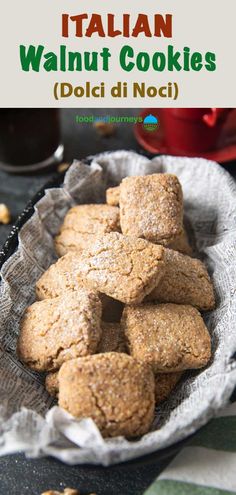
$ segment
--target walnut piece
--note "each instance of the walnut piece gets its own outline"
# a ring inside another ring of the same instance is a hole
[[[115,134],[115,126],[111,123],[110,123],[103,121],[98,121],[94,123],[94,127],[98,134],[102,136],[103,137],[107,137],[111,136]]]
[[[66,171],[70,166],[70,164],[68,163],[60,163],[57,168],[57,172],[60,173],[62,173]]]
[[[56,491],[54,490],[50,490],[42,493],[41,495],[80,495],[80,492],[76,489],[69,488],[65,488],[63,492]],[[95,493],[91,493],[90,495],[96,495]]]
[[[80,495],[80,492],[76,489],[69,488],[65,488],[63,492],[56,491],[52,490],[47,491],[41,494],[42,495]]]
[[[11,220],[11,216],[9,208],[3,203],[1,204],[0,205],[0,223],[5,224],[9,224]]]

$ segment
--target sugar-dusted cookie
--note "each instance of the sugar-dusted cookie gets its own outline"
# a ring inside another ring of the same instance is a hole
[[[166,270],[160,284],[147,296],[147,300],[161,302],[171,302],[181,304],[189,304],[196,307],[201,310],[208,310],[213,309],[215,302],[213,286],[205,266],[201,261],[190,257],[169,249],[165,249]]]
[[[58,260],[48,268],[36,283],[36,296],[39,300],[56,297],[62,295],[67,290],[76,290],[81,288],[81,283],[76,276],[76,269],[78,257],[78,253],[74,252],[69,252]]]
[[[111,352],[112,353],[99,354],[84,358],[75,359],[63,364],[59,372],[59,405],[77,418],[92,418],[104,436],[114,436],[123,435],[129,437],[134,437],[146,433],[149,429],[154,418],[154,377],[150,367],[140,363],[128,355]]]
[[[90,204],[86,205],[79,205],[70,209],[66,215],[59,233],[55,238],[55,248],[58,255],[62,256],[68,252],[77,250],[81,251],[93,243],[93,239],[94,235],[105,233],[120,231],[120,225],[119,208],[105,204]]]
[[[132,356],[142,362],[148,363],[152,366],[154,373],[163,372],[175,372],[193,368],[201,368],[207,364],[211,355],[211,342],[209,333],[200,314],[196,308],[188,305],[164,304],[155,305],[151,304],[145,304],[138,306],[127,306],[124,310],[122,318],[122,324],[127,341],[129,352]]]
[[[130,235],[143,238],[155,243],[167,245],[182,233],[183,225],[183,200],[182,189],[178,179],[175,175],[167,174],[153,174],[153,175],[130,177],[123,179],[120,186],[120,218],[122,233],[125,235]]]
[[[101,322],[102,335],[98,346],[97,353],[116,352],[123,353],[127,352],[124,335],[123,331],[120,324],[116,323],[105,322]],[[52,371],[47,374],[45,381],[45,387],[49,394],[56,397],[58,395],[59,387],[58,375],[58,371]],[[165,376],[164,374],[160,376]]]
[[[96,352],[100,340],[101,334],[100,322],[101,316],[101,301],[95,292],[84,289],[80,289],[76,291],[66,291],[62,296],[52,299],[47,299],[42,301],[36,302],[27,308],[21,321],[20,328],[20,333],[17,347],[19,358],[31,368],[40,371],[45,371],[56,370],[61,366],[63,362],[79,356],[85,356]]]
[[[135,237],[126,237],[118,233],[110,233],[96,238],[91,246],[79,256],[77,267],[77,274],[79,278],[85,285],[102,292],[120,301],[128,304],[141,302],[148,293],[156,286],[163,275],[165,267],[163,259],[164,248]]]

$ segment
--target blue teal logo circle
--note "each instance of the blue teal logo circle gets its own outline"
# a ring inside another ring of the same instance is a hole
[[[146,131],[151,132],[155,131],[159,126],[159,121],[158,117],[155,116],[151,114],[150,114],[146,116],[143,121],[143,126]]]

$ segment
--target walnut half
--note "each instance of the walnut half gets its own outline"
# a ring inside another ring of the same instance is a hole
[[[1,204],[0,205],[0,223],[5,224],[9,224],[11,220],[11,216],[9,208],[3,203]]]

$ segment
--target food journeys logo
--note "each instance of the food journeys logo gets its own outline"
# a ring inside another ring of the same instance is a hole
[[[138,125],[142,126],[145,131],[150,132],[156,131],[160,126],[160,121],[158,116],[151,113],[144,117],[141,115],[136,116],[114,115],[91,115],[86,114],[82,115],[76,115],[75,120],[77,124],[94,124],[92,125],[106,124],[110,125],[117,124],[131,124]]]
[[[151,132],[156,131],[159,127],[160,125],[158,117],[155,116],[151,114],[150,114],[146,116],[143,121],[143,127],[146,131]]]

